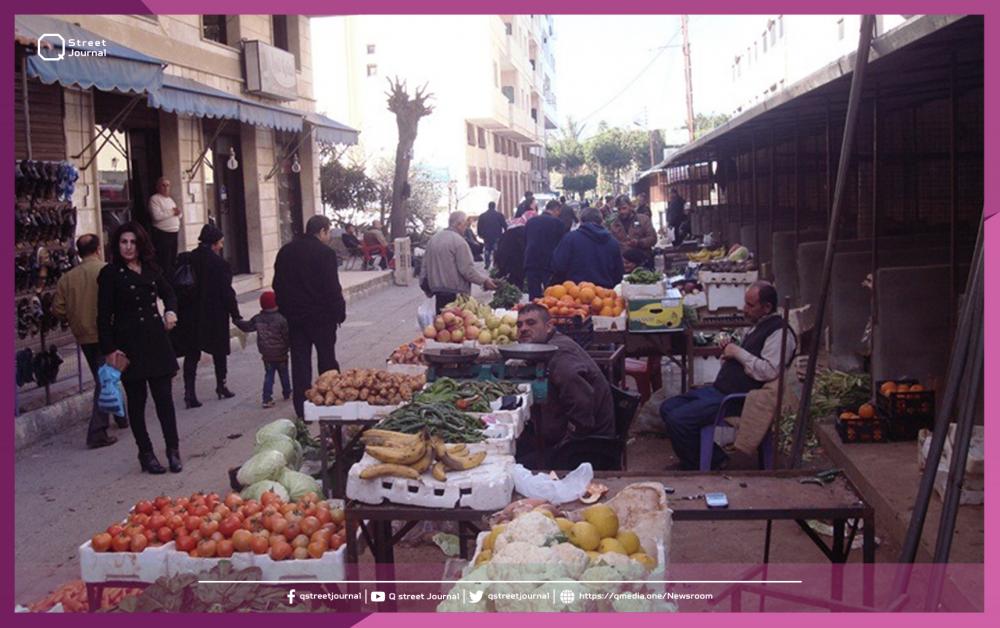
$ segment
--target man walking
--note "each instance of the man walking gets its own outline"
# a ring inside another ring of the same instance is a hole
[[[465,232],[468,227],[468,217],[464,212],[456,211],[449,214],[449,226],[432,237],[428,243],[421,267],[421,286],[429,296],[434,296],[436,300],[436,311],[439,312],[459,294],[470,294],[472,284],[480,285],[486,290],[494,290],[497,286],[490,278],[475,268],[472,252],[465,237]]]
[[[292,373],[293,403],[296,414],[300,418],[304,416],[305,391],[312,385],[312,348],[316,348],[318,373],[339,368],[335,352],[337,327],[346,320],[346,307],[339,279],[337,253],[329,246],[331,222],[326,216],[314,215],[307,221],[305,233],[282,247],[277,254],[272,284],[278,307],[288,322]]]
[[[100,239],[95,234],[86,234],[79,237],[75,243],[82,262],[59,279],[53,303],[53,312],[59,319],[68,320],[72,332],[87,362],[95,384],[91,416],[86,441],[88,447],[92,449],[111,445],[117,442],[117,437],[107,435],[109,415],[98,410],[100,387],[97,371],[104,361],[98,342],[97,315],[98,289],[97,277],[105,265],[100,255]]]
[[[563,221],[558,217],[562,206],[556,199],[547,202],[544,213],[528,221],[525,227],[525,249],[524,266],[529,298],[534,299],[542,296],[545,287],[551,278],[552,270],[552,255],[567,229]]]
[[[156,261],[168,282],[173,280],[174,265],[178,251],[178,236],[181,220],[181,211],[170,195],[171,183],[166,177],[160,177],[156,184],[156,193],[149,198],[148,208],[152,222],[151,237],[155,251]]]
[[[479,216],[477,228],[479,237],[484,241],[484,264],[487,269],[491,267],[492,258],[499,240],[507,228],[506,218],[496,210],[496,203],[491,201],[486,212]]]

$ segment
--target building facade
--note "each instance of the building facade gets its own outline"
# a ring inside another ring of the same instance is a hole
[[[160,175],[172,181],[172,197],[182,211],[180,250],[194,248],[202,225],[213,221],[226,233],[224,254],[237,276],[239,291],[255,290],[270,284],[276,251],[303,228],[304,219],[321,211],[319,179],[320,141],[354,143],[357,133],[315,114],[310,18],[302,16],[240,15],[65,15],[16,17],[16,37],[22,59],[15,91],[17,101],[24,101],[30,125],[21,114],[18,135],[26,133],[15,158],[67,159],[81,171],[73,198],[78,217],[77,233],[109,233],[125,219],[150,223],[146,205]],[[83,79],[65,61],[37,62],[38,32],[62,32],[97,39],[114,48],[112,56],[88,66],[78,59]],[[159,63],[162,73],[148,86],[111,85],[116,71],[132,57],[146,56]],[[60,127],[45,157],[30,153],[31,135],[45,134],[34,121],[45,112],[47,102]]]
[[[539,191],[549,188],[544,149],[546,130],[556,128],[554,85],[555,64],[552,52],[553,17],[544,15],[398,16],[363,15],[315,20],[317,54],[330,62],[332,78],[328,91],[317,92],[319,107],[361,131],[360,144],[352,150],[368,165],[381,158],[394,158],[398,134],[394,115],[385,108],[388,79],[405,80],[410,91],[425,84],[435,111],[420,121],[412,162],[428,168],[448,187],[440,206],[453,208],[469,187],[490,186],[500,191],[500,210],[510,215],[525,190]]]

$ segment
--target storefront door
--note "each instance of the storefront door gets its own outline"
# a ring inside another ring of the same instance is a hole
[[[276,176],[278,209],[281,243],[284,244],[290,241],[297,235],[303,233],[303,217],[300,172],[294,172],[297,162],[297,156],[283,159]],[[297,134],[279,132],[277,136],[279,145],[283,147],[281,154],[286,155],[289,149],[299,143]]]
[[[238,136],[219,135],[212,148],[206,156],[207,164],[211,166],[211,173],[206,173],[207,193],[209,197],[208,218],[222,230],[225,236],[223,251],[223,257],[229,262],[234,274],[249,273],[249,267],[242,157]],[[230,157],[235,156],[235,164]],[[232,170],[229,165],[236,165]]]

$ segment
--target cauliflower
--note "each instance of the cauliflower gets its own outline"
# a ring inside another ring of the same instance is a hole
[[[497,536],[494,543],[494,553],[501,551],[506,544],[514,542],[524,542],[540,548],[549,545],[554,538],[560,534],[560,529],[554,520],[538,512],[530,512],[520,516],[508,524],[504,532]]]
[[[488,596],[484,594],[478,603],[472,603],[470,595],[462,595],[463,589],[470,593],[488,590],[488,579],[486,566],[479,566],[472,570],[456,583],[451,592],[463,596],[456,600],[448,599],[441,602],[437,608],[437,612],[488,612],[490,609],[488,605]]]
[[[540,547],[521,541],[514,541],[508,543],[494,554],[488,565],[489,578],[494,581],[505,580],[547,580],[555,578],[566,577],[567,571],[551,548],[545,547]]]
[[[604,564],[610,567],[619,574],[617,578],[608,578],[606,579],[625,580],[643,580],[646,576],[646,571],[644,566],[640,563],[631,559],[627,556],[612,552],[601,554],[596,564],[599,565]]]
[[[561,543],[552,547],[552,551],[555,556],[565,567],[569,577],[575,580],[578,579],[589,566],[589,558],[586,552],[569,543]]]

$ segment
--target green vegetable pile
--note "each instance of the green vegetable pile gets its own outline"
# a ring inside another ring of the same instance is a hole
[[[864,373],[850,373],[832,370],[817,371],[810,406],[810,415],[813,419],[807,432],[803,454],[803,460],[809,460],[814,457],[816,451],[820,446],[814,431],[815,421],[838,413],[840,409],[845,407],[856,408],[871,399],[870,377]],[[786,454],[790,453],[796,421],[796,412],[787,412],[782,415],[779,424],[779,450]]]
[[[633,284],[654,284],[661,281],[663,279],[663,275],[658,271],[654,271],[641,267],[634,270],[625,277],[625,282]]]
[[[428,386],[414,397],[414,401],[427,404],[454,405],[457,409],[469,412],[491,412],[490,402],[505,396],[516,395],[520,393],[517,385],[510,382],[492,381],[464,380],[460,382],[450,378],[445,377],[437,380]]]
[[[440,437],[447,443],[473,443],[482,441],[485,424],[478,418],[464,413],[447,404],[435,403],[424,403],[416,401],[396,409],[374,427],[378,429],[394,431],[410,434],[416,434],[426,429],[430,435]]]
[[[499,280],[492,300],[489,306],[495,309],[501,308],[508,309],[519,303],[523,293],[514,285],[504,280]]]

